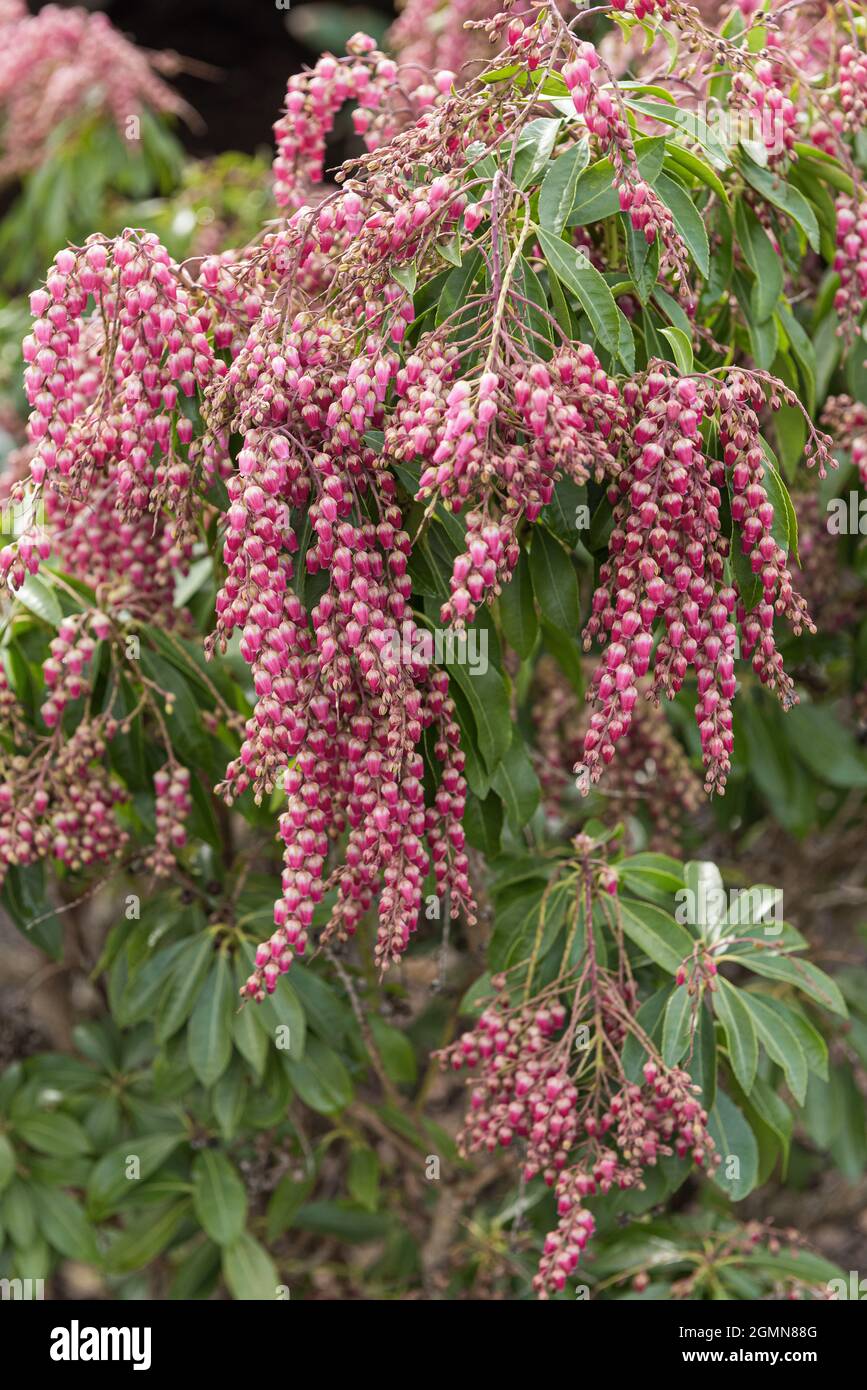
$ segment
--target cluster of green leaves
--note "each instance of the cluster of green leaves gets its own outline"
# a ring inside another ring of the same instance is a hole
[[[827,1259],[805,1248],[786,1248],[777,1237],[739,1227],[710,1204],[697,1214],[641,1218],[628,1227],[600,1237],[588,1279],[591,1296],[650,1301],[678,1297],[694,1300],[756,1300],[785,1297],[788,1292],[797,1297],[825,1297],[831,1280],[841,1280],[843,1299],[849,1295],[841,1270]]]
[[[389,1192],[374,1136],[391,1131],[395,1142],[416,1151],[419,1175],[431,1154],[438,1156],[446,1181],[463,1167],[448,1136],[416,1106],[419,1060],[444,1039],[449,1013],[437,1002],[403,1030],[372,1009],[363,1032],[348,999],[317,970],[297,962],[265,1005],[238,1008],[237,988],[250,969],[253,941],[267,922],[271,880],[248,876],[230,919],[172,892],[146,900],[141,920],[124,921],[110,933],[97,973],[104,978],[109,1015],[76,1028],[76,1056],[45,1053],[9,1068],[0,1080],[0,1271],[6,1277],[45,1277],[65,1258],[97,1268],[119,1298],[163,1291],[176,1298],[205,1297],[221,1279],[235,1298],[274,1298],[304,1279],[282,1237],[288,1231],[331,1237],[346,1246],[374,1240],[383,1246],[372,1280],[419,1277],[419,1247]],[[715,866],[641,854],[617,860],[620,916],[641,990],[640,1022],[669,1065],[683,1064],[702,1087],[715,1141],[724,1159],[708,1203],[721,1211],[786,1165],[796,1131],[803,1149],[828,1149],[847,1174],[865,1166],[863,1109],[850,1065],[828,1069],[827,1019],[847,1015],[839,986],[802,956],[806,943],[788,924],[761,938],[777,902],[774,890],[753,888],[742,906],[684,925],[676,919],[685,892],[701,903],[721,885]],[[570,889],[553,884],[551,858],[528,855],[493,862],[496,925],[488,956],[494,971],[534,958],[539,980],[553,974],[563,953]],[[647,1189],[597,1201],[602,1260],[589,1277],[601,1282],[618,1268],[607,1241],[618,1236],[624,1209],[637,1218],[670,1197],[690,1175],[690,1165],[667,1158],[649,1176]],[[527,1214],[541,1233],[554,1222],[550,1192],[541,1187],[486,1218],[498,1231]],[[698,951],[715,952],[721,971],[698,1009],[676,972]],[[848,1026],[862,1059],[867,1051],[867,997],[855,972],[845,987],[861,1017]],[[372,1045],[392,1090],[376,1107],[372,1131],[366,1121]],[[633,1039],[624,1044],[626,1076],[639,1080],[646,1053]],[[669,1277],[690,1266],[687,1242],[666,1246]],[[592,924],[600,961],[613,949],[601,911]],[[274,1158],[272,1173],[259,1185],[250,1178],[263,1149]],[[490,987],[487,975],[474,985],[462,1008],[474,1012]],[[325,1159],[337,1143],[344,1151],[337,1191]],[[532,1259],[514,1268],[516,1294],[528,1294]],[[774,1272],[754,1259],[754,1277]]]
[[[207,1297],[221,1277],[235,1299],[277,1298],[306,1278],[280,1244],[286,1229],[328,1235],[348,1243],[382,1239],[384,1280],[394,1259],[416,1268],[419,1255],[382,1197],[380,1159],[352,1110],[357,1084],[370,1068],[366,1045],[349,1004],[319,973],[298,964],[267,1004],[238,1009],[237,983],[250,971],[250,945],[206,924],[199,910],[164,897],[150,899],[142,922],[113,933],[99,968],[105,970],[109,1014],[75,1029],[75,1056],[45,1053],[9,1068],[0,1078],[0,1267],[4,1277],[47,1278],[62,1259],[82,1262],[99,1271],[117,1297]],[[407,1035],[377,1015],[370,1024],[378,1055],[396,1091],[417,1081],[416,1051]],[[431,1147],[454,1158],[452,1143],[436,1126],[416,1126],[383,1106],[380,1120],[418,1150],[419,1173]],[[343,1145],[342,1191],[316,1196],[317,1175],[334,1143]],[[263,1154],[269,1157],[261,1182],[250,1178]],[[305,1137],[321,1116],[314,1139]]]
[[[70,243],[79,244],[97,228],[102,230],[110,219],[109,209],[112,201],[121,198],[127,203],[157,194],[167,195],[180,181],[184,151],[164,119],[143,109],[137,136],[129,140],[109,121],[97,117],[84,122],[79,115],[60,124],[52,134],[37,168],[22,177],[20,193],[0,224],[0,278],[7,289],[25,293],[39,280],[58,248]]]
[[[841,985],[805,957],[807,942],[795,928],[779,919],[779,891],[761,886],[726,893],[717,866],[702,862],[682,864],[665,854],[641,853],[613,861],[619,881],[618,912],[623,931],[634,950],[642,998],[637,1020],[668,1066],[683,1065],[701,1088],[712,1135],[723,1160],[713,1182],[732,1201],[740,1201],[777,1172],[785,1179],[795,1134],[822,1148],[849,1177],[867,1167],[864,1109],[850,1061],[842,1058],[829,1072],[827,1036],[851,1039],[851,1047],[842,1044],[854,1063],[863,1050],[863,1025],[850,1015]],[[586,927],[582,921],[569,962],[563,962],[575,885],[561,875],[562,861],[530,854],[493,862],[495,925],[488,955],[491,972],[509,971],[516,988],[524,986],[524,962],[534,961],[534,986],[551,982],[563,966],[576,963],[585,949]],[[685,1165],[666,1159],[643,1194],[618,1194],[617,1208],[639,1212],[671,1195],[690,1174]],[[712,959],[718,972],[698,996],[676,978],[684,967],[690,980],[697,959]],[[593,928],[600,964],[615,958],[603,908],[596,903]],[[623,1063],[627,1079],[639,1081],[648,1053],[633,1037],[624,1044]],[[491,987],[487,975],[470,990],[463,1007],[476,1011]],[[847,980],[847,993],[864,1008],[863,973],[853,969]]]

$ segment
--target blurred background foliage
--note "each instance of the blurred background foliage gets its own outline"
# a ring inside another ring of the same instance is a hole
[[[430,989],[443,969],[438,941],[420,941],[400,975],[388,981],[371,1026],[393,1096],[375,1108],[364,1094],[370,1040],[329,962],[295,967],[279,1002],[234,1013],[247,945],[271,909],[273,865],[259,864],[239,883],[224,882],[219,862],[223,830],[209,801],[197,807],[202,876],[213,866],[213,892],[150,899],[146,922],[117,921],[118,885],[52,920],[40,873],[21,875],[1,932],[0,1113],[10,1118],[29,1154],[28,1183],[15,1175],[10,1142],[0,1134],[0,1273],[53,1278],[53,1296],[269,1297],[284,1280],[301,1296],[526,1296],[538,1239],[551,1226],[550,1194],[513,1191],[496,1156],[479,1167],[460,1163],[450,1137],[461,1098],[427,1064],[455,1002]],[[796,471],[789,477],[799,517],[804,587],[817,619],[818,636],[785,639],[782,656],[807,698],[785,717],[773,697],[752,685],[735,702],[735,757],[726,797],[702,803],[679,823],[671,853],[716,860],[729,884],[777,883],[817,962],[836,978],[849,1003],[850,1019],[815,1018],[832,1050],[829,1079],[810,1078],[803,1126],[785,1136],[785,1181],[769,1143],[766,1188],[734,1209],[716,1188],[687,1181],[666,1210],[624,1231],[615,1208],[605,1215],[589,1282],[600,1297],[763,1297],[790,1290],[795,1270],[817,1284],[862,1262],[867,1241],[867,1147],[863,1096],[867,1066],[867,545],[862,534],[826,542],[825,506],[858,485],[848,459],[823,484]],[[0,462],[23,441],[20,342],[29,322],[27,295],[57,247],[91,233],[145,225],[181,260],[245,244],[276,211],[270,193],[271,128],[291,71],[361,28],[381,40],[392,17],[389,6],[293,3],[290,10],[243,0],[116,2],[102,8],[142,46],[181,54],[174,85],[201,117],[202,126],[145,115],[136,149],[108,123],[85,118],[56,130],[38,168],[0,188]],[[133,1140],[147,1179],[139,1204],[100,1262],[93,1230],[120,1210],[125,1195],[112,1159]],[[453,1212],[432,1237],[422,1163],[435,1152],[458,1172]],[[618,802],[561,788],[548,834],[567,833],[590,815],[620,821]],[[820,398],[843,389],[867,406],[867,370],[837,367],[832,342],[823,361]],[[183,637],[184,662],[162,651],[194,707],[206,705],[194,632]],[[670,730],[695,771],[700,766],[698,735],[686,695],[666,709]],[[508,866],[524,847],[509,827],[479,825],[474,843]],[[644,852],[654,837],[654,812],[639,794],[625,818],[629,847]],[[201,632],[207,630],[215,583],[206,562],[188,602]],[[529,665],[515,675],[520,721],[532,733],[536,696]],[[466,989],[481,967],[478,943],[466,960],[444,951],[453,977]],[[199,1042],[213,1017],[225,1032],[227,1053],[216,1060]],[[252,811],[240,844],[267,838],[271,815]],[[795,1224],[817,1253],[793,1261],[786,1232]],[[267,1033],[285,1022],[294,1041],[283,1053],[266,1047]],[[355,148],[347,121],[336,129],[333,163]],[[593,557],[577,535],[573,543],[587,594]],[[226,750],[211,747],[202,763],[219,777]],[[503,915],[518,896],[508,884],[490,910]],[[659,770],[650,759],[637,783],[652,794]],[[37,935],[26,924],[44,915]]]

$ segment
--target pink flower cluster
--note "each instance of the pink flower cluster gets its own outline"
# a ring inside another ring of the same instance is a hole
[[[503,0],[406,0],[388,34],[388,47],[399,55],[402,79],[410,89],[426,81],[426,73],[447,70],[466,77],[461,71],[471,59],[482,60],[489,56],[488,45],[477,27],[500,11]]]
[[[48,4],[32,17],[24,6],[6,2],[0,21],[0,111],[2,115],[2,152],[0,156],[0,177],[19,174],[35,166],[64,122],[91,120],[95,111],[103,113],[123,132],[128,119],[146,109],[180,115],[189,108],[156,74],[157,55],[145,55],[113,27],[106,15]]]
[[[371,336],[362,350],[347,354],[353,338],[336,322],[301,313],[278,334],[278,313],[266,307],[224,379],[213,385],[205,408],[213,429],[238,431],[245,441],[228,486],[230,500],[225,538],[226,581],[217,601],[219,643],[240,628],[242,654],[252,667],[257,703],[238,758],[228,769],[224,792],[230,800],[252,786],[259,797],[281,782],[288,799],[279,823],[285,851],[281,896],[275,908],[275,934],[261,946],[246,992],[260,998],[308,943],[316,907],[333,884],[338,898],[325,932],[349,935],[377,896],[380,922],[375,956],[382,967],[401,956],[418,921],[422,885],[432,861],[438,893],[451,893],[451,911],[472,910],[461,819],[466,791],[459,737],[446,676],[414,658],[408,665],[395,660],[392,636],[406,624],[416,633],[409,606],[412,584],[407,568],[411,544],[394,500],[395,484],[363,436],[383,424],[385,396],[398,362],[379,337]],[[303,559],[307,575],[326,575],[326,588],[309,612],[291,586],[300,523],[304,517],[310,532]],[[433,805],[425,807],[419,744],[425,728],[432,730],[441,780]],[[344,832],[349,836],[342,864],[330,879],[325,868],[331,839]],[[359,515],[358,496],[365,495],[378,522]]]
[[[467,1118],[458,1138],[460,1152],[470,1153],[521,1144],[524,1180],[529,1181],[541,1173],[548,1186],[556,1186],[559,1227],[547,1237],[534,1287],[542,1298],[563,1289],[594,1229],[594,1218],[583,1203],[594,1194],[641,1186],[645,1169],[672,1152],[712,1169],[719,1161],[707,1129],[708,1118],[699,1101],[699,1089],[683,1070],[665,1068],[659,1060],[645,1063],[642,1084],[621,1083],[602,1107],[593,1088],[579,1095],[580,1080],[573,1080],[574,1022],[567,1027],[567,1012],[554,986],[534,1001],[512,1007],[504,994],[483,1012],[474,1027],[437,1055],[443,1068],[472,1070]],[[603,985],[601,1023],[612,1047],[619,1047],[630,1008],[620,995],[617,1007]],[[573,1004],[573,1021],[577,1014],[580,985]]]
[[[192,439],[192,422],[181,413],[180,402],[223,370],[205,334],[211,323],[209,308],[194,309],[167,252],[154,235],[127,231],[113,242],[96,235],[82,249],[59,251],[45,286],[30,297],[35,322],[23,345],[26,391],[32,408],[27,430],[31,443],[30,480],[44,496],[55,544],[77,573],[97,584],[112,579],[137,588],[133,607],[148,609],[145,596],[158,603],[169,596],[173,566],[180,568],[189,552],[183,533],[190,521],[192,466],[185,447]],[[16,589],[49,553],[50,541],[34,527],[0,551],[0,579]],[[156,519],[149,536],[141,520],[162,503],[173,506],[174,524]],[[126,525],[120,525],[115,510],[125,513]]]
[[[589,41],[578,45],[576,55],[563,66],[562,74],[578,115],[612,161],[621,210],[627,212],[634,229],[641,232],[648,244],[659,242],[661,266],[671,268],[678,283],[678,291],[690,313],[694,308],[693,296],[689,293],[685,248],[670,211],[651,186],[641,178],[626,116],[616,89],[609,90],[600,79],[608,77],[596,48]]]
[[[558,1002],[551,1007],[529,1007],[509,1013],[494,1005],[483,1012],[473,1030],[466,1033],[442,1055],[453,1070],[483,1068],[471,1091],[469,1114],[459,1139],[462,1152],[492,1151],[498,1146],[508,1147],[516,1137],[527,1141],[524,1175],[528,1181],[541,1172],[549,1186],[553,1183],[577,1137],[577,1091],[567,1075],[568,1056],[550,1045],[555,1034],[561,1034],[566,1020],[566,1009]]]
[[[64,619],[50,645],[51,656],[43,663],[42,670],[48,697],[41,707],[41,714],[46,727],[53,728],[59,726],[64,708],[69,702],[80,698],[87,688],[85,673],[92,660],[98,640],[108,635],[108,620],[102,615],[94,614],[88,623],[87,615]],[[90,634],[85,630],[88,625],[91,630]]]
[[[847,131],[857,132],[863,128],[867,111],[867,54],[849,43],[842,45],[839,51],[839,100]]]
[[[660,1156],[676,1152],[680,1159],[688,1158],[712,1171],[722,1161],[707,1130],[708,1114],[700,1105],[699,1089],[681,1069],[666,1070],[649,1061],[644,1068],[644,1085],[626,1085],[613,1099],[595,1130],[600,1134],[612,1129],[620,1155],[612,1148],[603,1150],[591,1168],[571,1167],[559,1176],[556,1187],[558,1227],[546,1237],[538,1272],[532,1284],[541,1298],[563,1291],[595,1229],[595,1220],[584,1204],[588,1197],[609,1192],[613,1186],[623,1190],[640,1185],[642,1168],[654,1165]]]
[[[445,346],[439,335],[425,339],[395,375],[396,404],[385,433],[385,449],[397,460],[421,459],[424,465],[417,494],[420,500],[435,496],[456,513],[470,500],[477,505],[467,516],[468,549],[456,558],[451,582],[452,596],[441,612],[442,621],[460,626],[473,619],[478,603],[497,595],[511,577],[519,555],[515,529],[522,516],[533,522],[552,497],[556,478],[565,475],[580,483],[613,467],[623,414],[617,385],[605,373],[591,348],[579,343],[562,348],[548,363],[518,360],[510,370],[483,371],[475,382],[457,374],[457,348]],[[502,499],[499,519],[490,508],[495,491]]]
[[[754,76],[736,73],[732,81],[731,104],[747,124],[749,139],[764,146],[770,168],[783,167],[791,157],[796,138],[799,118],[797,108],[778,83],[783,80],[771,62],[762,58],[753,68]]]
[[[674,377],[654,369],[641,385],[629,382],[623,396],[633,415],[628,431],[632,446],[616,482],[608,489],[615,522],[584,636],[586,649],[599,637],[606,648],[588,694],[595,706],[580,759],[594,781],[615,755],[615,745],[629,730],[638,693],[636,681],[652,670],[652,697],[676,695],[690,667],[695,668],[699,696],[696,708],[709,792],[724,790],[733,745],[731,703],[734,692],[735,616],[739,618],[747,655],[755,649],[754,666],[763,681],[778,689],[785,703],[794,698],[772,636],[775,607],[797,630],[810,623],[785,566],[785,554],[771,534],[774,512],[763,483],[763,458],[755,409],[763,398],[760,385],[735,372],[724,389],[708,381]],[[727,477],[732,481],[734,518],[742,525],[742,547],[762,585],[763,599],[747,617],[736,589],[724,582],[727,543],[721,532],[719,508]],[[722,463],[706,458],[699,427],[719,408],[725,457]],[[664,633],[654,649],[654,628],[661,617]]]
[[[450,90],[455,77],[452,71],[439,71],[432,83],[416,78],[409,91],[400,93],[398,63],[378,50],[372,37],[359,33],[347,42],[347,57],[337,58],[327,52],[320,57],[312,70],[290,76],[283,114],[274,125],[277,152],[273,167],[275,199],[280,206],[299,206],[304,200],[306,187],[323,181],[327,138],[341,109],[349,100],[355,104],[352,118],[356,133],[363,136],[368,150],[378,149],[392,137],[405,121],[405,108],[416,115]],[[403,103],[394,100],[396,93]]]
[[[190,770],[172,761],[154,775],[156,831],[153,845],[147,856],[148,866],[158,875],[168,875],[175,866],[174,852],[186,844],[185,822],[192,810]]]
[[[75,872],[116,858],[128,840],[112,811],[128,797],[123,788],[112,780],[105,766],[106,747],[118,730],[115,720],[84,721],[67,738],[54,742],[48,755],[36,760],[15,755],[9,760],[3,757],[0,785],[0,881],[10,866],[30,864],[51,856]]]
[[[840,284],[835,294],[834,306],[840,320],[839,332],[849,339],[857,334],[861,310],[867,291],[867,209],[859,198],[841,193],[836,200],[837,224],[834,270],[839,274]]]

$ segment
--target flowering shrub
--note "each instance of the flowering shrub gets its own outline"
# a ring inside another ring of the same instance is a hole
[[[751,889],[748,908],[727,901],[714,865],[661,853],[732,780],[744,822],[742,738],[751,757],[773,696],[820,761],[834,715],[809,703],[798,660],[816,632],[793,492],[830,486],[841,449],[857,460],[864,405],[828,391],[861,355],[861,57],[833,9],[822,21],[823,66],[803,82],[794,45],[804,39],[797,7],[761,23],[734,10],[717,34],[688,6],[625,3],[607,35],[551,5],[468,8],[470,48],[451,30],[429,45],[435,68],[422,74],[408,9],[392,57],[363,35],[291,79],[275,130],[274,197],[283,214],[247,246],[177,263],[155,233],[135,227],[61,248],[30,302],[32,325],[23,345],[28,437],[4,486],[7,543],[0,553],[5,604],[0,860],[7,910],[52,955],[87,895],[131,890],[91,968],[105,979],[112,1020],[80,1027],[67,1100],[43,1115],[39,1058],[6,1076],[7,1204],[27,1204],[26,1184],[54,1192],[32,1215],[46,1246],[122,1278],[166,1255],[175,1297],[209,1293],[219,1274],[235,1297],[274,1297],[285,1229],[386,1240],[382,1281],[402,1239],[395,1211],[379,1212],[379,1139],[397,1134],[413,1156],[419,1211],[445,1168],[460,1182],[474,1154],[507,1151],[515,1181],[538,1187],[535,1269],[513,1292],[560,1296],[576,1281],[618,1282],[616,1213],[642,1216],[683,1184],[739,1202],[788,1158],[794,1128],[824,1088],[842,1087],[835,1142],[852,1172],[863,1157],[864,1116],[844,1024],[850,994],[810,959],[806,937],[777,919],[773,889]],[[817,1295],[835,1272],[796,1237],[710,1222],[724,1260],[755,1268],[759,1289]],[[472,1082],[458,1144],[420,1108],[428,1088],[465,1069]],[[333,1137],[289,1122],[289,1097],[321,1116],[343,1115],[349,1189],[335,1196],[324,1158]],[[690,62],[689,106],[627,49],[640,31]],[[348,102],[366,151],[323,184],[333,121]],[[134,1213],[120,1152],[137,1152],[160,1215]],[[425,1288],[449,1278],[413,1216],[405,1219]],[[413,999],[432,944],[450,1012]],[[848,743],[836,790],[865,786],[867,759]],[[485,945],[488,969],[462,1000],[468,955]],[[55,1155],[60,1142],[74,1161],[61,1178],[31,1151]],[[687,1268],[667,1293],[683,1297],[704,1276]],[[484,637],[484,664],[463,660],[469,636]],[[419,1053],[435,1057],[411,1105]],[[421,639],[448,634],[442,662]],[[704,905],[681,920],[681,893]],[[408,1040],[397,1003],[417,1014]],[[654,1288],[639,1257],[637,1292]],[[477,1020],[454,1040],[458,1012]]]

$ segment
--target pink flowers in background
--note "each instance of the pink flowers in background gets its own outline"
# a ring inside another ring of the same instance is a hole
[[[102,14],[47,5],[33,17],[19,0],[4,0],[0,8],[0,177],[19,175],[38,163],[46,145],[69,117],[87,119],[96,114],[107,115],[122,132],[130,116],[140,116],[145,108],[181,116],[190,110],[157,73],[167,60],[134,47]]]

